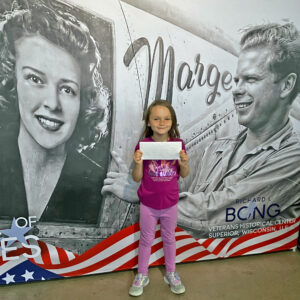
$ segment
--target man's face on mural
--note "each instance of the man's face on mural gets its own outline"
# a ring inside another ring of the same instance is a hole
[[[41,36],[35,36],[23,37],[16,41],[16,68],[17,88],[20,117],[20,126],[34,141],[44,148],[49,149],[53,149],[60,146],[64,146],[72,134],[76,125],[80,108],[80,79],[81,74],[79,65],[71,55],[63,49],[55,45]]]
[[[239,57],[235,79],[236,87],[233,91],[233,97],[239,123],[249,128],[254,131],[263,131],[272,129],[274,124],[278,123],[277,116],[282,113],[282,106],[279,105],[280,99],[280,84],[275,83],[275,74],[270,71],[268,62],[271,54],[271,50],[264,48],[255,48],[242,51]]]

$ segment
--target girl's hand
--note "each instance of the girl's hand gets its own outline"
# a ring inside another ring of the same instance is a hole
[[[143,160],[142,162],[142,154],[143,154],[141,150],[136,150],[136,151],[133,156],[133,158],[134,162],[138,165],[142,164]]]
[[[180,170],[180,176],[184,178],[184,177],[188,176],[189,172],[188,160],[188,156],[184,150],[181,150],[179,154],[180,156],[179,164]]]
[[[188,156],[184,150],[182,150],[179,152],[180,158],[179,163],[180,167],[183,167],[187,165],[188,161]]]

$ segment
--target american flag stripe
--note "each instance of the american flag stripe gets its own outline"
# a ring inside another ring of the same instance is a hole
[[[71,262],[66,262],[57,266],[49,264],[50,263],[43,265],[45,266],[53,271],[56,269],[61,269],[59,270],[65,269],[65,272],[73,271],[72,266],[78,266],[84,267],[88,265],[93,264],[109,256],[113,253],[117,253],[120,249],[130,247],[136,242],[138,241],[139,237],[139,227],[137,223],[109,237],[100,243],[88,250],[86,252],[72,260]]]
[[[35,264],[42,264],[44,263],[41,255],[35,257],[31,260],[33,260]],[[36,239],[31,239],[29,242],[30,244],[40,247],[39,241],[35,240]]]
[[[228,252],[231,247],[231,245],[236,241],[233,239],[226,239],[226,243],[227,242],[218,254],[219,257],[226,257],[227,252]]]
[[[266,241],[263,241],[254,245],[249,246],[241,250],[236,252],[232,255],[229,256],[238,256],[240,255],[261,253],[274,249],[279,245],[284,245],[291,242],[292,240],[296,241],[298,236],[298,229],[297,227],[295,232],[295,229],[279,236]],[[296,242],[294,246],[298,245],[297,244]]]
[[[75,265],[70,268],[65,268],[62,270],[50,270],[53,272],[62,276],[79,276],[83,271],[85,275],[86,274],[92,274],[100,272],[109,272],[106,270],[111,270],[111,265],[116,266],[122,264],[127,260],[131,258],[133,253],[135,252],[138,246],[138,240],[132,244],[109,256],[99,261],[93,260],[93,264],[90,265],[82,262],[80,266]]]
[[[91,248],[91,255],[96,254],[83,262],[80,256],[78,260],[79,263],[75,264],[71,262],[66,268],[62,268],[65,266],[60,265],[57,274],[62,274],[65,276],[75,276],[71,273],[76,271],[79,268],[83,268],[89,273],[93,271],[89,266],[94,265],[94,270],[116,260],[120,256],[124,255],[128,252],[138,247],[139,232],[135,231],[132,234],[117,242],[99,253],[95,252]],[[154,245],[160,240],[159,230],[159,226],[157,226],[157,230],[156,234],[159,238],[154,239]],[[48,270],[55,272],[55,270],[59,266],[51,266],[50,264]],[[84,268],[89,267],[89,270]],[[179,235],[183,233],[179,232]],[[74,267],[72,266],[77,265]]]
[[[164,255],[163,250],[162,248],[158,250],[150,256],[149,265],[151,266],[155,266],[160,265],[164,263]]]
[[[185,258],[197,253],[203,249],[204,250],[195,240],[195,239],[188,235],[186,235],[183,240],[182,236],[179,238],[178,239],[176,235],[176,262],[180,262],[184,260]],[[163,251],[162,253],[162,257],[159,259],[163,259],[163,264],[164,262]],[[154,261],[155,265],[157,264],[156,260],[155,262]]]
[[[41,254],[43,255],[40,255],[42,259],[43,263],[43,265],[49,265],[51,264],[51,260],[50,256],[51,254],[48,250],[47,244],[41,241],[38,241],[38,244],[41,250]],[[32,262],[34,262],[33,260]]]
[[[111,263],[111,266],[105,266],[105,268],[98,271],[105,271],[109,270],[111,271],[122,270],[130,268],[135,268],[137,264],[138,258],[138,249],[136,248],[135,250],[131,252],[128,256],[124,257],[123,256],[121,261],[120,259],[117,263],[127,261],[121,265],[117,264]],[[151,254],[150,258],[149,263],[151,266],[161,264],[164,259],[163,254],[163,245],[161,237],[159,235],[159,230],[156,234],[157,238],[154,240],[153,245],[151,249]],[[178,230],[176,233],[176,240],[181,240],[181,239],[183,235],[187,236],[188,236],[189,240],[195,240],[185,233],[185,232],[178,228]]]
[[[290,230],[293,225],[300,227],[299,226],[300,217],[296,219],[294,219],[294,222],[292,222],[284,227],[281,225],[275,225],[259,229],[258,230],[248,234],[246,234],[235,240],[232,244],[229,249],[230,250],[238,245],[243,243],[254,238],[258,237],[264,240],[268,239],[268,237],[274,237],[280,235],[284,230],[285,229]],[[255,239],[254,241],[250,241],[251,244],[256,244]]]
[[[123,264],[114,269],[112,268],[114,267],[113,265],[111,266],[112,270],[116,271],[128,269],[137,267],[138,257],[138,249],[132,253],[132,257],[127,261]],[[157,227],[157,231],[155,235],[157,238],[154,240],[152,250],[151,248],[151,253],[155,253],[156,249],[158,246],[156,245],[159,245],[159,249],[162,248],[162,241],[160,235],[159,227]],[[176,230],[176,240],[179,240],[183,238],[186,234],[182,229],[178,228]],[[156,264],[156,261],[152,262],[153,260],[151,256],[150,257],[150,265],[152,265]],[[160,257],[159,260],[161,259]]]
[[[130,257],[131,253],[135,251],[138,247],[139,232],[134,232],[133,234],[128,236],[110,247],[106,248],[105,250],[97,254],[92,251],[92,254],[96,254],[83,262],[81,259],[79,264],[75,264],[71,263],[69,267],[61,268],[57,271],[55,269],[57,268],[49,268],[47,269],[59,274],[65,276],[76,276],[78,273],[78,269],[80,268],[85,271],[89,274],[93,274],[97,270],[105,272],[107,265],[114,264],[118,265],[118,262],[123,263]],[[153,242],[156,243],[157,239]]]
[[[193,255],[188,257],[182,261],[180,262],[189,262],[202,260],[215,259],[217,258],[212,253],[205,249],[203,251],[196,253]]]
[[[118,244],[118,247],[115,245],[106,249],[101,253],[94,256],[87,260],[75,265],[71,263],[71,267],[61,268],[57,271],[55,269],[57,268],[47,268],[48,270],[60,275],[65,276],[78,276],[78,270],[79,268],[81,273],[83,271],[89,274],[93,274],[96,272],[107,272],[107,269],[112,270],[114,265],[116,269],[125,263],[130,259],[134,258],[137,254],[138,243],[139,237],[139,232],[134,232],[134,234],[129,236],[122,240],[125,243]],[[153,244],[152,251],[154,251],[155,247],[162,248],[162,244],[160,234],[159,226],[157,226],[156,231],[155,237]],[[181,235],[185,233],[179,230],[176,234]],[[120,243],[120,241],[116,243]]]
[[[283,229],[279,229],[276,231],[258,233],[247,234],[247,236],[242,236],[232,244],[227,253],[226,257],[231,256],[243,255],[247,253],[247,252],[265,245],[269,245],[269,247],[272,247],[272,243],[282,240],[282,235],[292,235],[294,232],[299,230],[299,220],[298,222]]]
[[[98,269],[88,274],[94,274],[98,273],[107,272],[118,270],[124,270],[124,268],[122,266],[125,264],[127,264],[129,269],[131,269],[133,265],[136,265],[137,263],[137,248],[136,248],[131,251],[120,257],[116,260],[115,261],[111,261],[110,263],[105,265]]]
[[[57,248],[54,246],[50,244],[46,244],[46,245],[48,249],[50,259],[51,263],[52,264],[56,265],[60,264],[60,261]]]
[[[289,249],[296,250],[297,246],[297,243],[298,237],[296,234],[297,238],[296,239],[286,244],[278,246],[278,247],[272,249],[265,252],[266,253],[272,252],[281,251]]]
[[[180,262],[181,260],[185,260],[189,258],[191,256],[204,251],[207,250],[201,246],[195,239],[190,238],[185,240],[184,240],[179,244],[180,243],[176,243],[177,248],[176,251],[176,256],[177,260],[176,261]]]
[[[216,243],[214,249],[213,249],[210,251],[216,255],[220,255],[220,253],[226,246],[227,249],[228,245],[227,248],[226,245],[231,241],[227,238],[222,240],[221,240]],[[211,244],[212,248],[214,246],[214,242],[212,243]]]
[[[215,255],[220,255],[221,251],[229,247],[228,245],[229,243],[234,241],[234,239],[231,239],[226,238],[222,239],[217,239],[199,240],[198,241],[202,246]]]
[[[58,256],[58,264],[62,263],[63,262],[70,261],[76,257],[72,252],[56,247]]]
[[[209,239],[198,242],[179,228],[176,230],[177,248],[177,262],[182,262],[207,259],[214,259],[220,257],[226,257],[240,255],[244,255],[248,252],[266,245],[263,251],[269,251],[271,244],[281,240],[282,231],[287,231],[291,236],[291,229],[296,228],[300,225],[296,223],[293,226],[289,225],[284,228],[279,230],[280,226],[274,225],[276,231],[256,233],[250,233],[245,236],[231,239],[227,238],[223,239]],[[73,260],[71,268],[60,268],[59,270],[49,267],[47,269],[63,276],[76,276],[84,274],[92,274],[117,270],[121,270],[125,268],[132,268],[136,267],[137,261],[137,253],[139,233],[137,228],[130,228],[129,231],[131,234],[116,243],[118,243],[126,241],[127,247],[122,243],[123,247],[120,251],[113,252],[111,247],[119,248],[115,244],[111,246],[106,245],[107,253],[97,254],[83,263],[75,264],[76,260]],[[163,247],[158,226],[157,226],[156,238],[153,244],[152,250],[152,254],[150,258],[150,265],[155,265],[163,261]],[[275,235],[275,240],[272,240],[273,235]],[[182,241],[179,246],[178,240]],[[198,245],[207,247],[200,248]],[[194,249],[191,254],[190,249]],[[292,238],[297,239],[294,235]],[[275,247],[281,246],[276,244]],[[262,250],[258,250],[260,254]]]
[[[73,253],[69,251],[66,251],[65,249],[66,257],[67,255],[67,260],[71,261],[72,260],[77,256],[79,255],[76,255]]]
[[[38,266],[44,269],[61,276],[69,277],[108,272],[120,270],[136,268],[138,260],[138,248],[140,232],[138,224],[134,224],[122,230],[111,236],[87,251],[81,256],[45,243],[41,241],[30,240],[31,244],[39,245],[41,249],[41,255],[29,260]],[[300,220],[300,217],[287,224],[280,224],[267,227],[244,235],[237,238],[200,239],[196,240],[180,228],[176,228],[175,236],[176,240],[176,263],[213,259],[252,254],[284,250],[290,249],[296,247]],[[160,233],[160,226],[156,226],[155,238],[151,250],[150,265],[164,264],[163,244]],[[27,260],[24,256],[20,256],[19,260],[3,261],[0,256],[0,262],[1,274],[3,274],[15,266]],[[23,253],[31,254],[31,249],[23,248],[19,242],[19,248],[9,253],[10,256],[19,255]]]
[[[138,240],[140,234],[136,235],[137,241],[133,243],[129,241],[129,246],[121,248],[122,249],[114,253],[113,253],[112,249],[107,249],[106,257],[101,259],[100,261],[93,261],[93,265],[89,265],[90,261],[85,263],[86,265],[81,264],[80,275],[82,271],[87,273],[85,274],[93,274],[101,272],[107,272],[113,270],[120,270],[128,267],[128,262],[129,260],[131,269],[137,262],[137,256]],[[61,270],[61,268],[57,273],[55,270],[47,269],[63,276],[79,276],[77,265],[75,270],[73,267]],[[156,238],[153,243],[152,252],[162,248],[162,243],[160,235],[159,227],[157,227]],[[179,231],[175,234],[180,236],[186,233]],[[99,259],[98,257],[95,258]]]
[[[207,259],[213,259],[218,258],[210,252],[208,251],[204,248],[201,246],[195,244],[197,243],[193,243],[195,247],[186,249],[186,247],[182,247],[179,249],[181,253],[176,255],[176,261],[177,263],[182,262],[192,261],[195,256],[198,258],[193,260],[198,260],[199,256],[200,253],[201,257],[206,256],[207,256]]]

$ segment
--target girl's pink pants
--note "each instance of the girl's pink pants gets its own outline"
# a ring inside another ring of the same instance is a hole
[[[140,237],[138,255],[138,272],[147,275],[148,271],[149,260],[151,253],[151,248],[155,235],[156,225],[159,219],[160,220],[161,238],[162,236],[166,270],[168,272],[175,272],[176,243],[175,236],[175,230],[177,222],[177,204],[169,208],[158,210],[146,206],[141,203],[140,207]]]

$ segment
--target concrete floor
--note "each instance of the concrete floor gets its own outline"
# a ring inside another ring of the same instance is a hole
[[[144,290],[144,294],[136,299],[167,300],[172,299],[199,300],[220,300],[246,300],[250,299],[265,300],[300,300],[300,250],[295,252],[289,251],[232,258],[228,259],[198,262],[177,265],[177,270],[186,286],[186,293],[182,295],[173,295],[163,280],[164,267],[154,267],[149,270],[150,283]],[[58,300],[86,300],[101,299],[105,300],[128,299],[135,299],[128,295],[128,289],[134,277],[136,271],[126,271],[75,278],[55,280],[44,282],[38,282],[0,287],[0,300],[34,300],[38,299],[45,300],[51,299]]]

